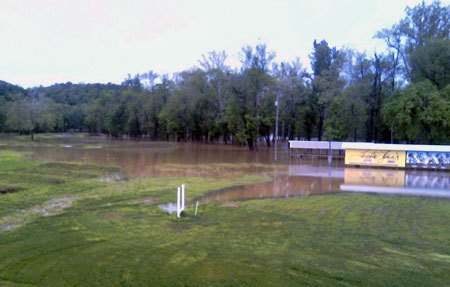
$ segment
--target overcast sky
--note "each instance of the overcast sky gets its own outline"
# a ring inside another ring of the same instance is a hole
[[[290,61],[298,58],[308,68],[313,39],[326,39],[330,46],[347,47],[371,53],[375,50],[383,52],[384,46],[380,40],[373,39],[374,32],[383,28],[389,27],[403,17],[405,6],[415,6],[419,0],[254,0],[113,0],[0,0],[0,79],[23,86],[49,85],[58,82],[107,82],[120,83],[127,75],[146,72],[152,70],[160,74],[177,72],[197,65],[201,55],[213,50],[227,52],[229,66],[239,66],[238,53],[245,44],[265,43],[277,54],[276,61]]]

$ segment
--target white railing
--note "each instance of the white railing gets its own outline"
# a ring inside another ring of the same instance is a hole
[[[345,142],[323,141],[289,141],[289,147],[292,149],[319,149],[326,150],[324,149],[341,150],[351,149],[374,150],[399,151],[413,151],[436,152],[450,152],[450,145],[423,145],[401,144],[383,144],[375,143],[353,142]]]
[[[343,150],[342,146],[343,142],[323,141],[289,141],[289,147],[292,149],[321,149],[326,150],[330,149],[335,150]]]

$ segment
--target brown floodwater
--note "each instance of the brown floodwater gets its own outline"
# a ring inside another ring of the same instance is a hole
[[[116,178],[134,177],[185,176],[216,177],[249,174],[264,174],[273,179],[267,182],[214,191],[196,199],[205,202],[240,200],[259,198],[285,198],[345,192],[361,192],[377,194],[427,196],[442,198],[450,198],[450,173],[441,171],[383,169],[344,167],[342,160],[334,160],[330,167],[326,161],[315,158],[306,160],[295,160],[290,158],[286,144],[280,144],[277,153],[279,161],[274,162],[274,150],[263,147],[257,152],[251,152],[245,147],[214,144],[200,144],[117,140],[75,135],[57,135],[42,139],[30,145],[2,144],[0,148],[27,152],[28,157],[33,160],[75,162],[89,163],[119,167],[123,173]],[[0,144],[4,138],[0,137]]]
[[[183,143],[113,140],[75,136],[67,136],[58,138],[43,140],[30,145],[2,147],[29,153],[29,159],[35,160],[92,163],[120,167],[125,174],[130,177],[163,176],[169,175],[208,176],[208,171],[214,175],[221,172],[211,167],[222,165],[231,170],[233,169],[232,164],[239,164],[240,168],[246,168],[248,172],[258,172],[264,164],[273,164],[273,152],[267,148],[261,148],[256,152],[249,152],[246,147],[228,145]]]

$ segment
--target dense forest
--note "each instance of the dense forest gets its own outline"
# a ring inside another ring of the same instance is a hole
[[[450,7],[437,1],[428,5],[424,3],[406,9],[404,18],[393,26],[377,32],[374,36],[386,42],[386,52],[370,55],[349,49],[336,49],[324,40],[314,42],[310,56],[311,70],[306,69],[298,62],[277,62],[275,54],[264,44],[243,47],[240,53],[242,67],[233,69],[225,65],[227,56],[224,51],[208,53],[199,60],[198,67],[177,73],[171,77],[150,72],[127,77],[122,84],[78,84],[68,83],[25,89],[0,80],[0,132],[17,132],[23,134],[46,132],[87,132],[121,138],[232,143],[246,145],[252,150],[258,148],[258,144],[270,145],[275,133],[276,108],[279,109],[279,128],[276,137],[281,140],[289,139],[348,140],[353,141],[421,143],[441,144],[450,142]]]

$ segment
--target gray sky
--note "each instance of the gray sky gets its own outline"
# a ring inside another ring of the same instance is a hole
[[[0,0],[0,79],[23,86],[48,85],[58,82],[108,82],[119,83],[129,74],[143,73],[152,70],[160,74],[177,72],[197,65],[201,55],[213,50],[225,50],[228,55],[227,63],[233,67],[239,66],[238,53],[245,44],[267,43],[269,49],[276,52],[276,61],[291,61],[298,57],[305,67],[309,68],[309,57],[314,39],[325,39],[332,46],[353,48],[370,53],[385,50],[382,41],[373,39],[374,32],[383,28],[389,27],[403,17],[405,6],[415,6],[420,0],[295,0],[190,0],[90,0]]]

